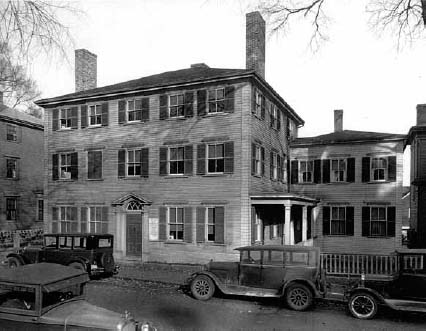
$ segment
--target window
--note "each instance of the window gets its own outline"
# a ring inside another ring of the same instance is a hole
[[[214,242],[216,238],[216,214],[215,209],[214,207],[210,207],[208,208],[207,209],[207,218],[206,235],[207,241],[209,241]]]
[[[331,209],[330,230],[330,234],[333,235],[345,235],[346,233],[346,208],[344,207],[332,207]]]
[[[385,236],[386,234],[386,208],[384,207],[372,207],[371,210],[371,225],[370,234],[373,236]]]
[[[127,150],[127,161],[126,166],[127,172],[127,176],[140,176],[141,174],[141,150]]]
[[[102,177],[102,172],[103,164],[102,151],[88,151],[88,179],[101,179]]]
[[[208,173],[223,173],[224,171],[224,162],[225,158],[224,151],[224,144],[212,144],[208,145],[208,153],[207,157],[208,161]]]
[[[99,103],[99,105],[90,105],[89,108],[89,125],[92,126],[98,126],[102,125],[102,107]]]
[[[270,122],[271,120],[270,126],[275,129],[278,130],[280,129],[280,125],[279,120],[280,122],[278,110],[276,106],[275,105],[271,103],[270,106]]]
[[[385,158],[372,158],[371,167],[371,178],[375,181],[381,181],[386,179],[387,177],[387,159]]]
[[[312,183],[313,181],[313,161],[300,161],[300,182],[305,183]]]
[[[18,160],[16,159],[6,159],[6,177],[10,179],[16,179],[17,177],[17,166]]]
[[[271,155],[270,163],[271,167],[270,168],[271,173],[270,176],[272,180],[278,180],[279,177],[278,162],[279,157],[277,153],[273,152],[272,151],[270,157]]]
[[[17,219],[17,198],[13,197],[7,197],[6,200],[6,220],[11,221],[16,221]]]
[[[92,233],[107,233],[108,231],[108,219],[107,217],[108,207],[101,206],[99,207],[88,207],[88,224],[87,222],[88,227],[87,230]]]
[[[141,99],[137,99],[135,100],[128,100],[127,103],[127,121],[129,122],[140,121],[142,118],[142,101]]]
[[[169,174],[173,175],[184,174],[184,167],[185,163],[184,156],[184,147],[175,147],[173,148],[169,148]]]
[[[8,141],[17,141],[18,136],[17,133],[17,126],[8,124],[7,127],[7,135],[6,137]]]
[[[59,232],[67,233],[76,232],[77,232],[78,226],[77,213],[77,209],[76,207],[66,206],[61,206],[59,209],[59,221],[60,225]]]
[[[323,235],[343,235],[352,236],[354,233],[354,207],[350,206],[323,206]]]
[[[346,159],[332,159],[331,162],[331,180],[334,182],[342,182],[346,181]]]
[[[173,207],[169,207],[169,219],[168,223],[169,229],[169,240],[183,240],[184,238],[184,208]]]
[[[61,130],[62,129],[71,128],[72,126],[72,111],[70,108],[66,108],[64,109],[60,109],[59,115],[60,115],[59,121]]]
[[[264,173],[264,149],[263,147],[253,143],[252,148],[252,173],[253,175],[262,176]]]
[[[170,118],[177,117],[184,117],[185,114],[184,109],[184,94],[178,94],[174,95],[170,95],[169,98],[169,116]]]
[[[362,207],[362,236],[389,237],[395,237],[395,228],[396,208],[393,206],[370,206],[366,207]]]
[[[211,113],[223,112],[225,108],[225,92],[224,88],[216,88],[218,89],[213,89],[208,91],[208,102],[209,106],[208,110],[210,114]]]
[[[72,159],[71,161],[72,157],[71,153],[67,153],[69,154],[60,154],[60,163],[59,167],[60,173],[60,178],[63,179],[71,179]]]
[[[259,92],[261,91],[256,90],[255,97],[255,110],[254,112],[256,116],[263,119],[265,116],[265,105],[266,101],[264,96]]]
[[[43,221],[44,217],[43,215],[44,213],[44,201],[43,199],[39,199],[37,205],[37,217],[38,221]]]

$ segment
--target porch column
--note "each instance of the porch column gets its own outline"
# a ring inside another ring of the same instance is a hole
[[[305,204],[302,208],[302,242],[306,242],[307,240],[307,207]]]
[[[291,206],[289,205],[285,205],[285,220],[284,229],[285,239],[284,244],[287,245],[291,245]]]

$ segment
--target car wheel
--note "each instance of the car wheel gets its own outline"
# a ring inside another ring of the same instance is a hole
[[[376,314],[378,309],[378,305],[375,297],[367,293],[360,292],[352,295],[348,303],[348,307],[351,314],[355,317],[359,319],[369,319],[373,318]]]
[[[299,311],[303,311],[308,309],[312,304],[313,300],[313,296],[311,290],[306,286],[302,284],[292,284],[286,291],[286,302],[289,308]]]
[[[69,264],[70,267],[84,271],[86,271],[86,269],[84,265],[82,263],[78,262],[73,262]]]
[[[215,291],[215,285],[213,281],[210,277],[204,275],[200,275],[195,277],[192,281],[190,286],[192,295],[197,299],[200,300],[206,300],[210,299],[213,295]]]
[[[21,261],[18,258],[14,257],[10,257],[7,259],[8,263],[8,267],[10,268],[14,268],[18,267],[22,265]]]

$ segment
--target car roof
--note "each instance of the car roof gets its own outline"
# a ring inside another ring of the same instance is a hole
[[[114,237],[112,236],[114,235],[105,233],[106,234],[98,233],[51,233],[47,234],[44,234],[44,236],[58,236],[79,237],[87,237],[91,236],[104,237]]]
[[[286,245],[255,245],[251,246],[247,246],[236,248],[234,249],[240,251],[247,250],[251,251],[258,250],[270,250],[291,251],[315,251],[319,252],[319,248],[318,247],[306,246]]]
[[[37,263],[35,264],[29,264],[10,269],[6,268],[2,268],[0,271],[0,282],[15,283],[33,285],[46,285],[60,281],[80,276],[87,276],[81,279],[88,281],[89,279],[86,272],[75,268],[51,263]]]

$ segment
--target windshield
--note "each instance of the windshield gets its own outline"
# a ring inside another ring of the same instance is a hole
[[[83,284],[76,284],[71,286],[62,288],[54,291],[48,291],[45,289],[42,290],[42,307],[43,311],[49,310],[54,306],[67,301],[83,296],[84,292],[84,288]]]

